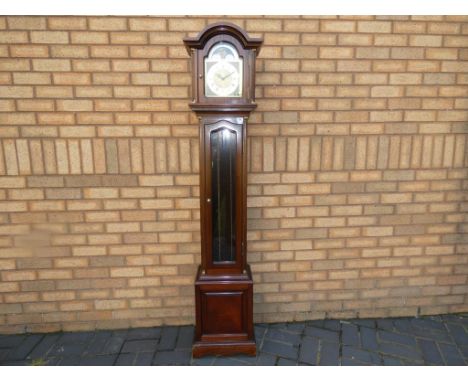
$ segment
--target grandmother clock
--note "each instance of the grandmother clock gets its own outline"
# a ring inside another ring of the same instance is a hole
[[[239,353],[256,355],[253,321],[253,282],[250,268],[246,260],[246,186],[247,170],[246,132],[248,115],[257,106],[254,102],[255,80],[255,60],[262,42],[260,38],[249,38],[245,32],[234,24],[226,23],[217,23],[208,26],[194,38],[185,38],[184,43],[192,59],[192,101],[189,106],[198,115],[200,131],[200,196],[201,218],[201,263],[195,280],[196,314],[196,326],[193,356],[198,357],[208,354],[215,355],[225,355]]]

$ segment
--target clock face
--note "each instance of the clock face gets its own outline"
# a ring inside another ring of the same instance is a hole
[[[239,57],[235,47],[227,43],[222,42],[213,46],[208,56],[205,60],[205,95],[208,97],[242,97],[242,58]]]

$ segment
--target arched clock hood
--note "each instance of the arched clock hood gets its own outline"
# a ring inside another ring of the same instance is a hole
[[[209,25],[200,32],[197,37],[188,37],[183,40],[188,52],[191,57],[192,79],[192,100],[189,105],[194,112],[201,113],[210,113],[229,112],[243,114],[250,112],[255,109],[255,63],[260,47],[263,42],[262,38],[251,38],[239,27],[231,23],[223,22],[220,22]],[[236,47],[238,53],[242,58],[242,67],[240,71],[242,74],[242,93],[240,97],[211,97],[205,91],[206,78],[205,67],[205,58],[207,57],[212,46],[219,42],[226,42],[231,44]]]
[[[242,45],[246,49],[256,50],[257,56],[264,39],[249,37],[246,32],[241,29],[235,24],[227,22],[219,22],[211,24],[206,27],[195,37],[187,37],[183,39],[184,43],[189,54],[191,53],[191,49],[203,49],[208,41],[213,37],[217,35],[224,34],[235,37]]]

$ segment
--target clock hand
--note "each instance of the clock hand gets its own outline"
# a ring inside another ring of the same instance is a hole
[[[228,74],[228,75],[223,77],[222,79],[223,81],[230,76],[236,72],[234,71],[232,71],[232,72]]]

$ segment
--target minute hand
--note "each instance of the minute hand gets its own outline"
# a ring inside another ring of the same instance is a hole
[[[236,72],[234,71],[233,71],[227,75],[223,77],[222,78],[223,81],[230,76]]]

